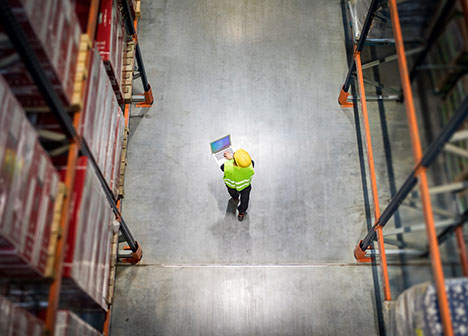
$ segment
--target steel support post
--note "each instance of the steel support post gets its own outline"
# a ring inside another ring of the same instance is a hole
[[[455,230],[455,232],[457,243],[459,255],[462,269],[462,273],[464,277],[468,277],[468,259],[466,251],[466,246],[463,234],[463,225],[459,225]]]
[[[413,170],[382,213],[378,221],[361,242],[358,247],[364,251],[368,248],[371,242],[376,239],[376,232],[377,226],[385,226],[388,221],[399,207],[417,183],[417,170],[423,168],[428,168],[432,163],[440,152],[444,145],[461,125],[468,116],[468,96],[459,107],[452,118],[445,126],[436,139],[430,144],[423,157],[416,166],[417,168]]]
[[[360,96],[361,100],[360,100],[363,117],[367,150],[368,166],[369,166],[370,178],[374,208],[374,218],[376,222],[380,216],[380,209],[378,197],[377,182],[376,183],[375,169],[370,128],[368,117],[367,104],[366,99],[364,82],[362,70],[360,52],[355,52],[355,62],[357,70],[357,74]],[[391,301],[391,296],[390,287],[384,243],[381,229],[377,230],[378,242],[382,276],[385,301]]]
[[[148,81],[142,56],[139,44],[137,33],[135,28],[134,23],[130,10],[129,6],[127,1],[122,1],[122,10],[124,15],[126,29],[128,34],[133,37],[135,44],[135,58],[137,63],[143,86],[145,92],[144,97],[145,101],[136,105],[138,107],[150,107],[153,103],[153,99],[152,90],[150,85]]]
[[[377,10],[381,1],[379,0],[373,0],[369,8],[357,45],[354,53],[360,53],[363,48],[369,31],[374,17]],[[347,101],[349,94],[349,89],[351,81],[352,75],[356,67],[355,60],[354,58],[350,61],[348,72],[346,78],[339,95],[338,100],[339,104],[343,107],[349,107],[353,106],[352,103],[348,103]]]
[[[429,35],[426,41],[424,49],[421,52],[416,58],[411,69],[409,77],[411,83],[416,77],[418,72],[418,68],[425,59],[429,53],[433,45],[435,45],[435,42],[443,31],[443,27],[445,23],[446,18],[452,9],[456,1],[457,0],[448,0],[441,11],[439,16],[436,22],[433,26]]]
[[[369,101],[401,101],[402,99],[403,98],[399,95],[368,95],[370,96],[366,96],[366,100]],[[358,97],[354,97],[353,95],[349,95],[348,98],[352,100],[355,100],[360,101],[360,98]]]
[[[79,120],[75,121],[75,125],[66,109],[59,98],[50,81],[46,76],[44,70],[39,62],[35,53],[29,44],[28,40],[22,28],[18,23],[9,6],[7,0],[0,0],[0,20],[5,31],[42,95],[43,98],[48,105],[51,111],[56,117],[57,121],[61,124],[63,130],[72,143],[77,145],[83,154],[87,156],[96,172],[98,178],[102,185],[109,202],[121,224],[121,230],[129,245],[133,252],[137,252],[139,248],[138,243],[134,240],[119,211],[112,193],[106,182],[104,177],[87,145],[79,136],[75,127],[79,125]]]
[[[452,144],[446,144],[444,148],[444,150],[448,153],[462,157],[466,159],[468,159],[468,151],[465,149],[464,149]]]
[[[429,191],[425,165],[422,167],[418,167],[416,173],[419,179],[419,183],[421,199],[423,206],[423,212],[426,224],[432,266],[438,297],[438,302],[445,335],[449,336],[453,335],[453,330],[447,296],[445,289],[445,282],[436,231],[434,225],[434,221]],[[414,104],[412,91],[405,52],[396,0],[389,0],[389,5],[391,16],[392,26],[395,39],[395,46],[397,50],[401,81],[405,99],[405,103],[410,131],[410,135],[415,163],[419,163],[423,156]],[[436,156],[439,151],[435,151]]]
[[[369,62],[362,65],[363,70],[374,67],[387,62],[394,61],[398,59],[398,55],[394,54],[389,56],[372,61]],[[423,47],[419,47],[406,51],[406,56],[410,56],[411,55],[416,54],[424,50],[424,48]]]
[[[451,143],[461,141],[468,139],[468,130],[460,130],[453,134],[453,135],[450,140]]]
[[[439,245],[443,244],[455,231],[455,238],[456,238],[461,267],[462,269],[462,273],[464,277],[468,277],[468,259],[466,250],[466,246],[463,235],[463,227],[468,220],[468,210],[466,210],[460,217],[458,221],[455,224],[445,228],[442,232],[438,234],[437,240]]]

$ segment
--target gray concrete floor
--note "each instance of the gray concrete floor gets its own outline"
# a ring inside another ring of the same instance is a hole
[[[368,266],[355,266],[352,250],[366,231],[366,218],[353,112],[339,109],[336,99],[347,69],[340,1],[318,0],[261,1],[207,0],[148,1],[143,1],[139,37],[149,79],[157,102],[151,109],[132,111],[123,212],[132,232],[143,248],[145,258],[135,267],[119,267],[111,328],[113,335],[376,335],[378,330],[372,269]],[[219,169],[210,154],[209,142],[230,132],[234,147],[247,149],[256,163],[249,213],[244,223],[236,221]]]

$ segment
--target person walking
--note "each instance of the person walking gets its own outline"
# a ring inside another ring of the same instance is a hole
[[[238,220],[242,221],[247,213],[248,206],[251,188],[251,183],[254,173],[254,161],[252,161],[249,154],[244,149],[240,149],[232,154],[228,152],[224,152],[224,156],[228,161],[221,165],[221,169],[224,173],[224,181],[231,197],[234,202],[239,202],[239,195],[240,197],[240,204],[238,208]]]

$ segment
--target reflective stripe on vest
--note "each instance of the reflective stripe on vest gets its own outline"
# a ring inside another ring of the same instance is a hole
[[[242,168],[234,165],[234,160],[230,160],[225,162],[224,167],[224,178],[225,184],[229,187],[240,191],[244,189],[250,185],[254,174],[254,171],[251,163],[250,167]]]

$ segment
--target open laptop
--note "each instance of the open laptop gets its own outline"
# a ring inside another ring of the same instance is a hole
[[[229,134],[226,136],[214,141],[210,143],[212,154],[214,158],[220,167],[224,162],[228,161],[224,158],[224,153],[227,152],[233,154],[233,151],[231,147],[231,139]]]

